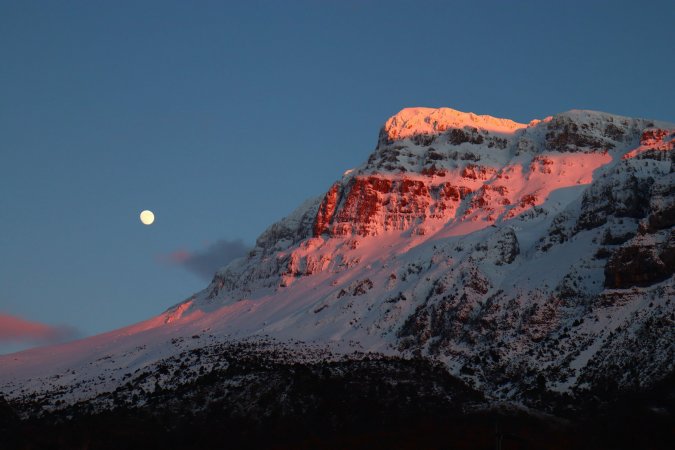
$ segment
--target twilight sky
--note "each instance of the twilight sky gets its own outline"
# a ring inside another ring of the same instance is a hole
[[[444,106],[526,122],[577,107],[675,122],[674,1],[403,1],[338,0],[244,2],[98,1],[33,2],[0,0],[0,353],[105,331],[149,318],[204,287],[216,265],[242,253],[268,225],[287,214],[308,197],[322,194],[345,170],[365,161],[375,145],[380,125],[405,106]],[[137,218],[143,208],[155,211],[156,223],[146,228]]]

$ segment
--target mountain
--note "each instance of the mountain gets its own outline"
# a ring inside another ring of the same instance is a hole
[[[261,234],[249,254],[217,272],[208,287],[151,320],[80,341],[0,357],[0,393],[26,418],[65,411],[91,414],[123,407],[160,407],[156,397],[191,386],[189,408],[207,408],[193,399],[203,384],[225,396],[205,401],[208,407],[227,397],[229,405],[256,404],[264,416],[259,396],[228,397],[237,386],[263,386],[269,377],[282,381],[265,386],[272,398],[288,385],[289,363],[303,366],[309,384],[348,383],[357,372],[361,379],[427,380],[417,391],[430,393],[420,405],[450,405],[445,410],[506,405],[563,415],[608,398],[656,389],[672,402],[675,353],[675,124],[575,109],[527,124],[443,108],[406,108],[386,121],[379,134],[376,148],[362,166],[348,170],[321,196],[309,200]],[[315,393],[292,395],[314,405]],[[389,405],[402,414],[416,408]],[[372,392],[369,383],[359,392]]]

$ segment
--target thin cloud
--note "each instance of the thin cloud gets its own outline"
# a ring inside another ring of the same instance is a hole
[[[166,259],[171,263],[181,266],[192,273],[207,280],[211,279],[216,271],[238,258],[246,255],[250,248],[244,244],[242,240],[220,240],[203,250],[192,252],[184,250],[179,250],[170,254]]]
[[[30,344],[41,345],[52,344],[71,340],[81,335],[76,329],[66,326],[53,326],[43,323],[30,321],[14,316],[0,313],[0,344]]]

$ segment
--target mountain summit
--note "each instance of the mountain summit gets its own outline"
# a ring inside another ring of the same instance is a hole
[[[101,409],[114,404],[110,393],[124,386],[141,386],[136,396],[174,387],[228,364],[219,360],[218,345],[245,343],[282,350],[286,361],[316,361],[376,354],[431,360],[490,400],[537,404],[543,392],[575,398],[610,385],[614,390],[648,388],[673,373],[675,330],[675,168],[675,125],[590,111],[573,110],[527,124],[445,108],[406,108],[387,120],[380,131],[377,146],[364,164],[347,172],[321,196],[309,200],[261,234],[250,254],[223,267],[204,290],[146,322],[72,343],[0,357],[0,390],[9,401],[22,402],[37,394],[42,408],[59,409],[79,401],[96,401]]]
[[[404,109],[387,120],[380,133],[391,142],[426,134],[431,135],[440,134],[450,129],[462,129],[466,127],[474,127],[486,131],[510,134],[527,126],[508,119],[497,118],[487,115],[478,115],[471,113],[466,113],[449,108],[436,108],[414,107]]]

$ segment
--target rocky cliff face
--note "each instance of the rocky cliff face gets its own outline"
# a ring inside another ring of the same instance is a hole
[[[318,204],[315,199],[293,214],[303,216],[301,221],[287,219],[272,226],[258,241],[258,253],[268,254],[270,249],[278,251],[309,237],[320,239],[356,237],[348,245],[358,246],[359,238],[397,232],[412,235],[433,235],[444,229],[453,234],[461,234],[505,223],[523,214],[531,216],[552,211],[539,208],[553,193],[588,185],[602,173],[601,179],[591,185],[582,198],[582,210],[575,228],[589,230],[605,224],[607,216],[638,218],[646,217],[651,197],[656,202],[649,220],[670,227],[673,213],[669,207],[659,205],[672,197],[670,179],[656,184],[661,187],[652,192],[654,169],[661,177],[672,157],[672,131],[653,127],[653,122],[584,111],[573,111],[525,125],[508,120],[459,112],[451,109],[409,108],[390,118],[381,129],[377,148],[364,165],[347,173],[342,179],[334,183]],[[282,272],[299,275],[298,266],[311,266],[307,273],[316,273],[317,263],[306,260],[312,257],[301,250],[278,257],[266,271],[273,275]],[[635,169],[636,164],[628,160],[638,160],[655,166],[651,170]],[[608,166],[616,166],[617,176],[609,176]],[[329,256],[323,256],[324,266],[329,266]],[[547,241],[555,240],[556,229]]]
[[[611,160],[609,152],[617,147],[636,143],[648,122],[585,112],[572,112],[524,125],[508,120],[463,113],[449,109],[409,108],[392,117],[381,130],[378,145],[366,164],[333,185],[324,198],[315,221],[314,236],[376,235],[382,232],[412,230],[424,234],[429,226],[433,228],[468,219],[492,222],[510,218],[542,202],[551,190],[590,182],[593,171]],[[648,128],[642,139],[661,143],[666,136],[663,132]],[[633,197],[633,207],[644,199]]]
[[[389,119],[380,132],[377,146],[364,165],[349,171],[322,196],[310,200],[262,234],[250,254],[219,271],[207,288],[155,319],[98,339],[93,354],[85,354],[91,346],[64,346],[49,354],[37,352],[18,355],[0,377],[0,385],[8,398],[21,398],[22,380],[33,376],[33,392],[42,392],[50,402],[70,402],[96,395],[138,375],[133,372],[172,358],[170,365],[181,367],[175,355],[218,342],[269,339],[309,343],[339,354],[370,351],[432,359],[492,400],[513,400],[536,405],[542,392],[576,399],[607,384],[609,376],[617,389],[645,388],[672,373],[675,359],[675,288],[672,281],[675,268],[675,125],[588,111],[572,111],[526,124],[446,109],[408,108]],[[53,394],[75,382],[88,387],[76,394]],[[287,358],[305,358],[305,350],[288,351]],[[216,363],[212,359],[187,364],[210,368]]]

